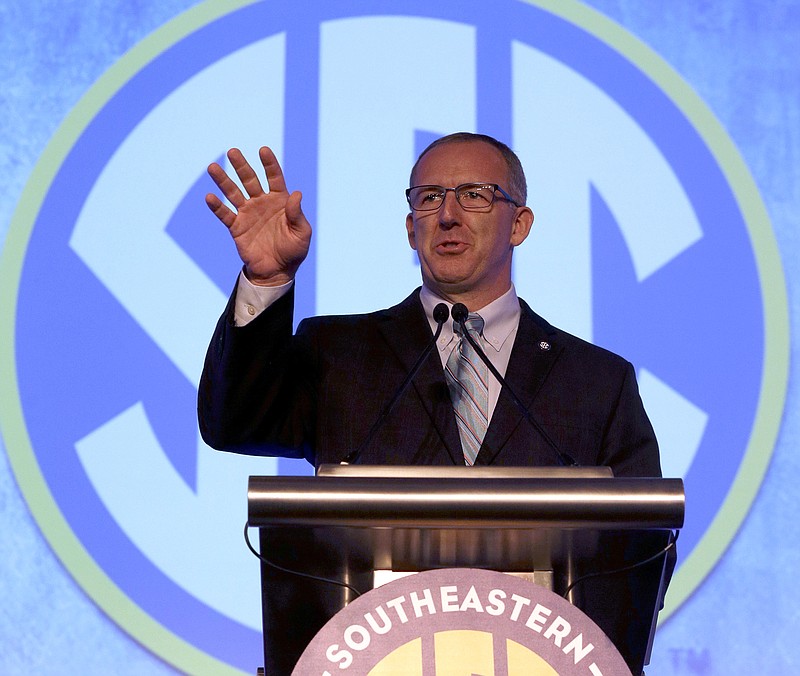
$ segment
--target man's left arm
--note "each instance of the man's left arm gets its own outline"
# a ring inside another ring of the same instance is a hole
[[[599,464],[612,467],[615,477],[661,477],[661,469],[658,445],[652,425],[645,411],[639,392],[634,368],[630,363],[626,362],[616,400],[611,409],[603,437]]]

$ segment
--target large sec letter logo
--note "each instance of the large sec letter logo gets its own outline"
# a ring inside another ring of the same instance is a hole
[[[123,58],[78,104],[43,155],[15,213],[2,261],[2,425],[16,478],[42,530],[63,563],[98,605],[137,640],[177,667],[192,672],[251,671],[261,660],[258,567],[241,542],[247,474],[308,471],[297,463],[214,453],[200,442],[195,422],[195,392],[206,344],[240,266],[226,232],[204,208],[205,167],[235,144],[253,159],[258,145],[269,143],[281,158],[290,187],[304,190],[304,208],[315,227],[314,246],[298,280],[298,315],[372,309],[394,303],[419,283],[419,271],[405,240],[403,191],[414,156],[433,136],[463,129],[498,135],[518,151],[528,172],[536,229],[514,260],[517,291],[551,322],[631,358],[637,367],[643,398],[660,440],[665,475],[685,477],[688,520],[681,539],[682,560],[668,596],[668,613],[689,596],[723,553],[752,502],[768,463],[783,410],[788,358],[788,320],[783,276],[769,222],[757,191],[731,141],[695,94],[656,54],[600,15],[574,2],[504,0],[491,6],[472,0],[454,6],[421,1],[304,3],[274,0],[256,4],[203,4],[170,23]],[[353,192],[368,196],[369,209],[352,209]]]

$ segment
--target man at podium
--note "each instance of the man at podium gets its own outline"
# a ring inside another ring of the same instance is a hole
[[[308,253],[313,230],[303,213],[300,192],[288,192],[281,168],[269,147],[259,151],[269,190],[237,148],[227,155],[244,188],[243,192],[216,162],[208,171],[233,210],[215,194],[206,196],[208,206],[230,232],[244,265],[235,289],[211,339],[200,384],[198,410],[202,436],[213,448],[240,453],[303,457],[316,466],[327,463],[530,466],[570,465],[611,467],[616,477],[660,477],[659,447],[640,399],[633,366],[622,358],[552,326],[517,296],[511,278],[513,250],[527,239],[535,217],[526,203],[526,180],[519,159],[505,144],[483,134],[457,133],[436,140],[424,150],[411,171],[406,222],[408,241],[419,257],[423,284],[396,306],[367,314],[307,318],[292,333],[295,274]],[[355,209],[370,209],[370,186],[345,184]]]
[[[517,296],[511,278],[513,250],[526,240],[535,217],[526,203],[526,180],[518,157],[504,144],[483,134],[457,133],[438,139],[425,149],[410,172],[406,226],[408,241],[419,257],[423,285],[394,307],[360,315],[306,318],[293,334],[294,276],[308,253],[313,229],[302,212],[300,192],[288,193],[280,165],[269,147],[259,151],[269,190],[236,148],[227,153],[244,191],[215,163],[208,171],[232,208],[212,193],[205,198],[210,209],[230,231],[244,266],[209,346],[199,390],[198,410],[202,436],[211,447],[239,453],[303,457],[316,466],[327,464],[541,467],[550,466],[610,467],[616,477],[660,477],[658,445],[639,396],[634,369],[628,361],[550,325]],[[601,532],[583,571],[590,580],[580,586],[580,606],[614,641],[634,673],[641,673],[660,601],[665,533],[629,537]],[[265,660],[278,673],[287,672],[324,621],[297,616],[297,609],[327,598],[326,618],[342,607],[330,584],[314,587],[314,594],[280,570],[263,565]],[[344,184],[355,209],[370,209],[370,186]],[[666,580],[674,563],[674,548],[667,564]],[[315,566],[316,554],[303,567]]]

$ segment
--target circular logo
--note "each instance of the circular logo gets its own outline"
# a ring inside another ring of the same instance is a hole
[[[667,599],[667,614],[688,597],[719,558],[747,512],[767,466],[784,405],[788,353],[788,324],[783,277],[770,225],[756,189],[733,145],[696,95],[654,53],[602,16],[574,2],[551,5],[505,0],[492,6],[466,0],[455,17],[445,7],[418,0],[391,9],[381,2],[294,3],[276,0],[223,9],[211,1],[179,17],[129,53],[96,84],[62,125],[38,164],[15,213],[2,259],[2,425],[15,475],[41,529],[69,571],[103,610],[141,643],[185,671],[245,670],[261,662],[258,566],[241,543],[247,475],[308,471],[300,462],[219,454],[204,446],[196,430],[195,395],[205,347],[240,266],[227,233],[206,210],[202,196],[213,188],[204,168],[236,145],[252,158],[264,142],[276,149],[291,188],[304,189],[304,211],[315,226],[314,245],[297,281],[297,314],[355,312],[393,304],[419,283],[419,269],[406,241],[404,189],[415,156],[434,136],[465,128],[507,139],[525,164],[536,221],[533,236],[515,254],[515,282],[520,295],[551,322],[624,355],[636,364],[642,396],[660,441],[665,475],[685,477],[688,519],[681,540],[681,561]]]
[[[486,674],[503,673],[509,676],[626,676],[631,672],[613,644],[595,623],[569,602],[545,588],[507,574],[477,569],[445,569],[419,573],[393,581],[358,598],[332,618],[317,634],[302,655],[293,672],[296,676],[343,674],[379,676],[397,674],[420,676],[427,674]]]

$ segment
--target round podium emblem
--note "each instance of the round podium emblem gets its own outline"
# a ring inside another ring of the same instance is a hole
[[[293,673],[297,676],[331,676],[335,674],[382,676],[431,676],[435,674],[507,674],[511,676],[629,676],[630,672],[620,654],[600,628],[580,610],[549,590],[509,574],[476,569],[445,569],[424,572],[402,578],[359,597],[329,621],[319,632],[302,655]]]

